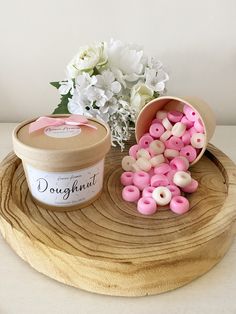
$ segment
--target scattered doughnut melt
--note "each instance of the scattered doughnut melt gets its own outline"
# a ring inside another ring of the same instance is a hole
[[[124,187],[122,192],[122,196],[125,201],[137,203],[137,210],[144,215],[151,215],[155,213],[159,207],[168,205],[173,212],[177,214],[185,214],[189,209],[189,203],[187,198],[181,195],[181,191],[185,193],[192,193],[196,191],[198,187],[198,182],[192,178],[189,170],[189,164],[195,160],[205,144],[205,131],[202,121],[197,112],[193,110],[190,106],[184,105],[183,112],[177,111],[172,111],[168,112],[164,110],[158,111],[150,126],[149,131],[141,137],[138,143],[129,148],[129,156],[125,156],[122,160],[122,167],[124,171],[121,176],[121,182]]]

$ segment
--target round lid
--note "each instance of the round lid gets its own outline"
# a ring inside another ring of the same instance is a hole
[[[35,164],[43,164],[47,163],[47,166],[54,166],[55,162],[62,163],[61,166],[67,167],[76,165],[80,166],[87,163],[91,163],[102,158],[109,150],[111,145],[110,132],[109,127],[104,123],[94,118],[89,118],[87,125],[82,125],[64,124],[56,126],[51,126],[49,125],[33,132],[29,132],[30,124],[38,119],[34,119],[25,121],[18,125],[13,132],[13,144],[16,155],[22,159],[25,159]],[[53,115],[48,117],[57,119],[58,118],[67,118],[71,115]],[[87,126],[89,125],[94,127],[94,128]],[[58,164],[56,167],[60,167]]]

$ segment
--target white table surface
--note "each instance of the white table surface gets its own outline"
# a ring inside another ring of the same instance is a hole
[[[106,314],[133,314],[131,313],[140,314],[156,313],[163,314],[167,313],[188,314],[203,313],[212,314],[236,313],[236,242],[235,240],[229,251],[221,262],[210,271],[202,277],[187,285],[174,291],[159,295],[137,298],[126,298],[105,296],[94,294],[67,286],[53,280],[39,273],[33,269],[16,255],[0,236],[0,314],[72,314],[87,314],[91,313]],[[226,153],[236,163],[236,126],[218,126],[211,142]],[[12,149],[11,138],[11,132],[15,124],[11,123],[0,123],[0,161]]]

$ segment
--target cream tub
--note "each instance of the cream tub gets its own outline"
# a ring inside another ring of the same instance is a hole
[[[91,118],[87,123],[97,128],[93,129],[85,125],[78,126],[72,125],[47,126],[30,134],[29,130],[29,126],[35,119],[23,122],[17,126],[13,132],[13,145],[15,153],[22,161],[29,189],[35,202],[41,206],[51,210],[62,211],[66,211],[78,209],[87,206],[98,198],[102,190],[103,183],[104,161],[106,155],[110,148],[111,144],[110,131],[108,126],[97,119]],[[68,119],[69,115],[54,115],[50,118]]]

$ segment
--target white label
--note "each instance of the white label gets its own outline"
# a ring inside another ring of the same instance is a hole
[[[66,138],[75,136],[80,134],[81,132],[81,128],[77,126],[63,125],[59,126],[51,126],[44,129],[44,133],[48,136],[56,138]]]
[[[90,199],[98,193],[102,188],[103,181],[104,159],[92,166],[78,171],[62,172],[48,172],[37,169],[27,164],[26,166],[26,170],[28,174],[28,182],[30,190],[33,196],[38,200],[49,205],[58,206],[70,206],[82,203]]]

